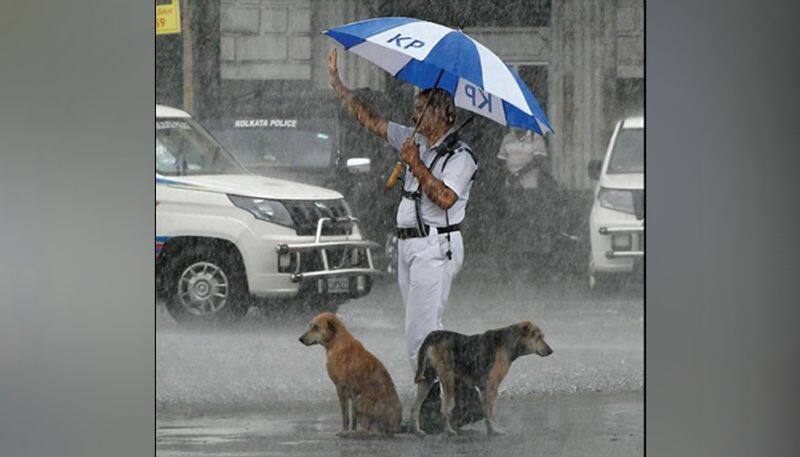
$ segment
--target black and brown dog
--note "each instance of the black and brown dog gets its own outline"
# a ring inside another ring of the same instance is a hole
[[[503,434],[493,423],[495,403],[499,387],[514,360],[521,356],[535,353],[543,357],[550,355],[553,351],[544,339],[544,334],[538,326],[530,321],[523,321],[514,325],[469,336],[449,331],[435,331],[430,333],[423,342],[418,353],[418,365],[415,380],[417,384],[417,396],[411,410],[414,432],[418,434],[424,434],[420,427],[420,408],[438,377],[442,384],[444,399],[442,403],[442,413],[445,431],[452,435],[458,434],[451,425],[451,414],[454,407],[454,387],[456,378],[479,389],[483,402],[487,432],[491,435]]]

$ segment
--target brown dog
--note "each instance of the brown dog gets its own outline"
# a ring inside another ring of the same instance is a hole
[[[307,346],[321,344],[326,350],[326,366],[330,378],[336,387],[342,414],[342,435],[354,432],[357,424],[361,424],[364,430],[391,434],[399,431],[402,418],[402,407],[392,379],[382,363],[351,335],[340,320],[333,313],[321,313],[309,323],[309,330],[298,339]],[[353,410],[353,419],[352,430],[349,425],[349,409],[351,405]]]
[[[514,325],[470,336],[448,331],[433,331],[423,341],[418,354],[418,365],[415,381],[417,385],[417,397],[412,407],[411,414],[415,433],[424,434],[420,427],[419,417],[421,405],[426,398],[437,377],[441,380],[444,396],[442,412],[445,430],[452,436],[457,432],[452,428],[450,415],[454,407],[454,381],[456,377],[468,384],[478,388],[482,396],[487,433],[491,435],[503,434],[493,423],[495,402],[500,384],[509,370],[511,363],[518,357],[534,353],[543,357],[550,355],[553,351],[544,339],[544,334],[538,326],[530,321],[523,321]]]

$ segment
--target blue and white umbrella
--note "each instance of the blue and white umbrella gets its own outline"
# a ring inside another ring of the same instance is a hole
[[[326,35],[336,40],[348,50],[371,61],[399,79],[406,81],[424,90],[435,86],[451,93],[457,106],[487,117],[505,126],[528,129],[542,135],[553,130],[545,114],[535,99],[533,94],[517,73],[487,48],[462,32],[435,23],[402,17],[386,17],[355,22],[324,31]]]

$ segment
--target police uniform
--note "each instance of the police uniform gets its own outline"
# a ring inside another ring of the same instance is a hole
[[[435,178],[441,181],[458,196],[456,202],[446,211],[435,204],[424,193],[408,167],[405,171],[403,193],[397,212],[398,242],[398,282],[406,311],[405,328],[407,354],[415,370],[418,349],[429,332],[443,328],[442,318],[453,279],[463,263],[464,251],[459,225],[463,221],[472,183],[478,165],[469,147],[460,140],[451,148],[440,147],[440,143],[452,133],[452,128],[436,143],[429,146],[425,137],[419,134],[415,135],[415,142],[419,145],[421,161],[428,167]],[[388,122],[387,141],[399,151],[403,143],[413,132],[412,128]]]

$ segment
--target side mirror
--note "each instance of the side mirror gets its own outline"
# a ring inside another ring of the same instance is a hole
[[[591,180],[598,180],[600,177],[602,166],[603,160],[594,159],[589,162],[587,168],[588,175]]]
[[[346,167],[350,173],[354,174],[363,173],[369,173],[371,166],[371,158],[349,158],[346,162]]]

